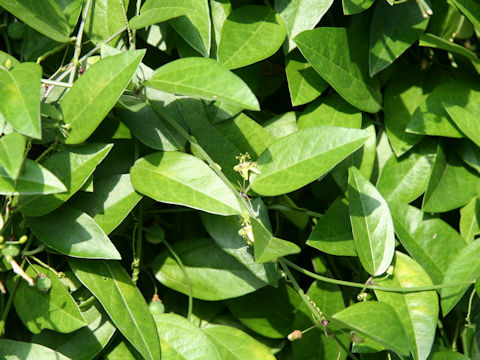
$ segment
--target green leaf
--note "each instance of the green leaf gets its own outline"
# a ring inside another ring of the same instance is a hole
[[[275,360],[275,358],[266,346],[246,333],[234,327],[221,325],[209,325],[203,329],[203,330],[215,345],[222,360]]]
[[[476,235],[480,234],[480,221],[479,223],[480,215],[480,199],[476,195],[462,208],[460,210],[460,233],[467,243],[471,243],[474,239]]]
[[[276,140],[291,134],[298,130],[297,121],[297,113],[292,111],[274,117],[263,123],[263,126],[268,133]]]
[[[20,172],[24,157],[24,153],[25,149],[26,141],[25,137],[15,131],[0,138],[0,163],[8,174],[10,178],[17,179]]]
[[[208,57],[210,52],[211,36],[211,26],[208,2],[207,0],[181,0],[190,11],[184,16],[170,20],[169,23],[182,38],[191,46],[203,56]]]
[[[373,14],[370,36],[369,71],[371,76],[386,68],[410,47],[420,36],[425,30],[430,18],[424,18],[418,4],[412,1],[399,4],[392,6],[386,1],[379,1],[376,5]]]
[[[89,289],[102,305],[112,321],[118,329],[145,359],[158,359],[160,352],[160,346],[158,338],[156,335],[155,324],[143,296],[138,289],[132,282],[129,276],[120,263],[113,261],[95,261],[69,258],[69,263],[77,278],[81,281],[83,285]]]
[[[33,336],[32,342],[46,346],[74,359],[81,360],[88,360],[94,358],[108,343],[114,334],[116,329],[114,325],[110,322],[108,317],[97,301],[90,308],[82,313],[83,316],[88,323],[88,327],[84,327],[69,334],[62,334],[52,331],[45,330],[38,334]]]
[[[207,359],[212,360],[221,359],[216,347],[210,338],[203,331],[186,319],[176,314],[156,314],[152,317],[154,318],[158,334],[160,339],[162,352],[161,357],[162,360],[200,360]]]
[[[81,188],[91,175],[99,163],[107,156],[113,145],[111,144],[88,144],[74,148],[67,148],[54,154],[41,164],[50,171],[67,186],[68,191],[63,193],[43,196],[20,196],[18,205],[22,213],[27,216],[41,216],[47,214],[61,206],[65,202]]]
[[[15,16],[34,29],[46,36],[58,42],[69,42],[70,28],[61,10],[55,1],[56,0],[45,0],[41,2],[34,0],[0,0],[0,5]]]
[[[32,278],[36,277],[38,273],[42,273],[48,276],[52,282],[52,286],[48,293],[42,292],[35,286],[29,286],[26,281],[20,281],[14,296],[13,302],[16,312],[29,331],[36,334],[40,333],[44,329],[49,329],[63,333],[69,333],[86,326],[87,324],[74,300],[56,274],[46,268],[36,265],[32,265],[27,268],[25,272]],[[12,293],[15,286],[15,279],[11,277],[7,283],[10,292]]]
[[[347,15],[351,15],[356,14],[368,9],[374,2],[376,0],[342,0],[343,10],[344,14]]]
[[[137,352],[133,346],[124,339],[117,343],[115,347],[114,347],[105,355],[104,360],[138,360],[142,359],[141,355]]]
[[[14,67],[21,63],[14,57],[6,52],[0,51],[0,66],[6,67],[8,61],[10,61],[10,65],[13,67]]]
[[[338,94],[332,94],[321,98],[308,105],[298,118],[298,128],[301,129],[322,126],[334,126],[360,129],[362,124],[362,116],[361,112],[341,98]]]
[[[93,65],[76,81],[71,89],[64,97],[61,102],[61,107],[65,123],[70,127],[70,132],[64,143],[71,144],[77,144],[82,142],[90,136],[107,114],[111,110],[130,81],[145,53],[145,49],[136,51],[126,51],[117,55],[105,57]]]
[[[435,157],[435,143],[431,141],[425,141],[418,145],[410,152],[398,159],[393,153],[385,164],[377,182],[377,188],[387,201],[396,201],[410,203],[424,193],[427,188],[431,173]]]
[[[164,91],[177,94],[193,96],[208,100],[223,100],[241,106],[246,109],[255,110],[259,110],[259,104],[255,96],[244,82],[236,75],[231,72],[213,59],[191,57],[172,61],[156,70],[149,81],[144,83],[145,86]]]
[[[468,89],[464,83],[459,81],[453,82],[446,82],[434,89],[418,107],[413,114],[411,119],[406,129],[407,132],[417,134],[458,138],[462,138],[463,135],[456,125],[452,121],[449,117],[444,108],[443,101],[455,99],[459,97],[462,93]]]
[[[96,0],[91,3],[85,24],[85,34],[95,43],[99,43],[104,41],[121,29],[126,25],[126,16],[122,7],[123,6],[127,11],[129,0]]]
[[[257,160],[259,175],[254,174],[250,178],[252,189],[259,194],[269,196],[284,194],[298,189],[324,175],[338,163],[361,146],[368,137],[368,133],[362,130],[323,126],[300,130],[288,136],[281,138],[268,147]]]
[[[466,204],[476,193],[476,188],[479,183],[478,176],[465,167],[460,160],[459,160],[450,153],[446,155],[443,146],[439,146],[437,152],[435,161],[432,172],[425,195],[423,199],[423,211],[430,212],[444,212],[458,208]]]
[[[231,215],[240,214],[242,210],[240,203],[232,189],[223,182],[208,165],[194,156],[178,152],[156,152],[137,160],[131,171],[131,178],[134,188],[141,193],[152,198],[157,201],[182,205],[219,215]]]
[[[116,109],[116,114],[118,114],[120,119],[130,130],[137,139],[147,146],[153,149],[167,151],[180,150],[185,144],[185,139],[169,124],[156,113],[151,106],[142,101],[138,101],[127,109]]]
[[[341,359],[346,359],[347,355],[345,351],[339,348],[338,343],[332,338],[326,336],[323,328],[317,326],[303,333],[301,340],[292,342],[293,355],[295,359],[308,360]],[[307,295],[321,310],[325,314],[329,316],[345,308],[344,301],[340,289],[337,285],[314,281],[308,289]],[[312,317],[312,312],[303,301],[297,307],[294,321],[292,325],[292,329],[303,329],[310,328],[312,325],[316,325],[316,321]],[[348,334],[339,333],[334,326],[327,326],[326,331],[330,334],[335,334],[337,339],[348,349],[350,341]]]
[[[5,195],[17,195],[22,194],[29,195],[58,193],[67,191],[67,189],[63,183],[49,171],[40,165],[30,159],[26,159],[23,169],[19,176],[16,180],[12,179],[6,172],[3,167],[0,170],[0,194]]]
[[[328,254],[340,256],[357,256],[356,250],[351,227],[348,202],[345,198],[339,197],[332,203],[323,217],[319,218],[315,226],[306,243],[308,245]]]
[[[471,281],[473,283],[480,275],[480,264],[478,260],[480,257],[480,240],[475,240],[462,249],[452,260],[449,264],[443,279],[443,284],[446,284],[465,281],[466,282]],[[441,289],[441,305],[443,316],[445,317],[462,297],[470,286],[471,285],[463,285],[465,286],[446,287]]]
[[[250,329],[263,336],[270,338],[285,338],[292,330],[292,324],[296,307],[301,301],[297,293],[283,282],[277,287],[269,286],[247,295],[226,301],[227,306],[234,316]]]
[[[472,0],[452,0],[452,2],[468,19],[475,27],[475,28],[480,29],[480,6],[476,1]]]
[[[350,219],[352,226],[352,231],[356,249],[360,261],[366,271],[372,275],[377,276],[383,274],[390,265],[394,254],[395,245],[394,230],[392,219],[387,203],[378,191],[355,167],[349,168],[348,191]]]
[[[459,157],[468,165],[478,172],[480,174],[480,148],[475,145],[469,141],[464,141],[459,145],[458,152]]]
[[[249,218],[252,226],[252,233],[254,240],[254,245],[255,261],[261,263],[270,261],[282,256],[299,253],[301,250],[299,246],[291,242],[274,237],[271,232],[265,228],[265,226],[254,218]]]
[[[465,247],[466,243],[458,233],[443,220],[435,218],[429,219],[425,217],[423,212],[416,208],[407,204],[391,202],[389,205],[394,223],[395,231],[401,243],[410,255],[416,261],[423,267],[435,284],[439,284],[442,282],[446,268],[451,261],[460,250]]]
[[[463,91],[461,101],[459,97],[453,100],[449,99],[444,100],[442,103],[446,111],[450,116],[451,118],[466,137],[473,141],[478,146],[480,146],[480,127],[478,124],[478,119],[480,115],[480,107],[479,103],[480,99],[480,92],[469,88],[469,91]]]
[[[205,238],[180,241],[172,245],[183,264],[183,268],[187,273],[191,287],[193,297],[204,300],[214,301],[236,297],[252,292],[267,285],[267,283],[260,279],[234,257],[223,250],[211,239]],[[189,286],[181,267],[168,251],[163,251],[153,260],[153,269],[156,277],[163,285],[185,294],[189,294]]]
[[[47,215],[40,217],[33,217],[27,218],[28,225],[37,238],[46,245],[63,254],[74,257],[97,259],[121,259],[120,255],[103,231],[90,216],[80,210],[65,205],[57,210]]]
[[[55,1],[61,10],[67,21],[69,25],[70,29],[74,29],[76,25],[80,15],[82,9],[83,1],[81,0],[55,0]]]
[[[385,126],[389,141],[397,157],[402,155],[415,145],[422,139],[421,135],[409,133],[405,131],[408,124],[416,108],[422,103],[425,98],[422,87],[424,75],[424,72],[415,72],[410,77],[404,76],[403,70],[392,78],[388,83],[384,93],[384,118]],[[412,72],[416,70],[409,67],[407,71]]]
[[[130,180],[130,174],[122,174],[100,179],[94,181],[94,190],[90,193],[80,193],[73,199],[73,206],[84,211],[93,218],[93,219],[108,236],[128,215],[133,209],[137,203],[141,200],[142,196],[136,192]]]
[[[189,7],[190,1],[174,0],[148,0],[143,5],[140,11],[140,14],[130,19],[129,24],[132,29],[138,29],[169,20],[189,13],[191,9]]]
[[[13,69],[9,70],[0,67],[0,92],[2,95],[2,100],[0,103],[0,115],[19,132],[27,136],[38,139],[42,138],[40,116],[40,82],[42,73],[42,69],[38,64],[30,63],[23,63],[15,66]]]
[[[285,25],[279,15],[271,9],[265,6],[247,5],[238,8],[232,11],[225,21],[222,28],[220,41],[217,55],[219,62],[229,69],[233,69],[243,67],[258,62],[267,58],[274,54],[281,46],[285,38],[287,33]]]
[[[354,304],[339,312],[333,315],[333,319],[339,322],[343,325],[356,331],[360,334],[370,337],[377,342],[394,351],[401,356],[409,356],[409,346],[408,339],[401,321],[397,315],[393,307],[385,303],[373,301],[367,301]]]
[[[296,36],[294,40],[302,53],[307,60],[320,75],[326,81],[349,103],[361,110],[374,113],[380,110],[381,98],[378,81],[369,77],[367,66],[367,54],[362,44],[366,43],[359,38],[363,34],[359,29],[331,28],[322,27],[312,30],[307,30]],[[318,41],[319,37],[323,41]]]
[[[207,213],[201,213],[200,215],[203,223],[208,233],[222,250],[232,256],[240,262],[253,274],[259,279],[273,286],[277,286],[279,275],[273,263],[265,263],[261,264],[256,262],[253,255],[253,248],[247,245],[246,241],[237,233],[241,226],[238,217],[228,217],[212,215]]]
[[[305,61],[301,55],[296,51],[287,55],[285,69],[290,95],[292,105],[296,106],[305,104],[317,98],[328,86],[328,85],[318,74],[309,63]]]
[[[424,360],[428,357],[434,341],[439,311],[437,295],[435,291],[429,291],[409,293],[403,293],[385,292],[376,290],[375,293],[378,300],[391,305],[397,314],[405,330],[410,345],[410,349],[414,359]],[[407,288],[412,287],[428,286],[432,285],[432,281],[420,265],[406,255],[396,251],[393,275],[384,280],[379,280],[377,285],[381,286]]]
[[[463,56],[470,60],[473,66],[474,66],[478,73],[480,73],[480,60],[476,54],[472,51],[460,45],[432,34],[427,33],[422,35],[420,39],[419,45],[421,46],[434,48],[446,50],[450,53],[455,53]]]
[[[310,30],[314,28],[329,9],[333,3],[333,0],[323,0],[319,1],[311,0],[275,0],[274,6],[284,23],[286,27],[289,41],[288,46],[288,50],[289,52],[297,46],[293,41],[293,38],[304,30]]]
[[[44,360],[70,360],[69,358],[44,346],[27,342],[16,341],[7,339],[0,339],[0,356],[5,359],[12,360],[35,360],[39,359]]]

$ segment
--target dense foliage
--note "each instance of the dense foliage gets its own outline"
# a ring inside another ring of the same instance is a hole
[[[475,0],[175,0],[0,0],[0,293],[0,358],[5,359],[182,359],[186,360],[353,359],[459,360],[480,358],[480,143],[480,61],[477,56],[480,36],[480,4]]]

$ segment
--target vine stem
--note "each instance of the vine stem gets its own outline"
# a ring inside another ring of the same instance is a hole
[[[388,287],[365,284],[347,281],[342,280],[334,279],[316,274],[305,269],[288,260],[283,258],[283,261],[289,266],[301,273],[308,276],[320,281],[339,285],[359,288],[366,289],[383,291],[387,292],[408,293],[426,291],[436,290],[444,288],[460,286],[471,285],[474,283],[473,281],[469,282],[457,282],[446,284],[417,287],[400,288],[402,287]]]
[[[68,82],[71,84],[73,84],[79,62],[79,59],[81,52],[82,41],[85,24],[88,14],[91,2],[91,0],[86,0],[81,22],[79,28],[79,30],[76,38],[74,56],[72,62],[73,63]]]

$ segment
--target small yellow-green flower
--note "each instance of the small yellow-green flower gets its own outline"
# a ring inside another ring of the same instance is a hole
[[[257,163],[251,161],[251,158],[248,152],[244,153],[246,154],[241,154],[235,158],[239,160],[239,165],[234,166],[234,171],[239,172],[242,177],[246,180],[250,179],[249,178],[249,171],[254,172],[252,173],[260,174],[259,170],[257,168]]]

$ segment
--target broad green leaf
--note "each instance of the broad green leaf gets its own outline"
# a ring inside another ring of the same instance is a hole
[[[365,118],[362,127],[368,134],[369,136],[362,147],[350,155],[336,166],[331,173],[333,178],[343,191],[347,191],[348,185],[348,169],[354,165],[366,179],[370,179],[372,175],[375,164],[376,156],[376,147],[377,143],[376,138],[376,130],[374,124],[367,118]]]
[[[144,83],[145,86],[164,91],[177,94],[193,96],[208,100],[221,100],[233,103],[241,106],[246,109],[255,110],[259,110],[259,104],[254,95],[245,83],[236,75],[231,72],[213,59],[190,57],[176,60],[168,63],[155,71],[150,80]]]
[[[95,43],[99,43],[104,41],[121,29],[126,25],[126,14],[124,13],[128,8],[129,0],[96,0],[91,3],[85,25],[85,32],[89,39]]]
[[[209,325],[202,329],[209,337],[216,347],[220,357],[223,360],[275,360],[274,354],[272,355],[267,347],[246,333],[234,327],[221,325]]]
[[[0,0],[0,5],[15,16],[34,29],[46,36],[58,42],[69,42],[70,28],[61,10],[55,1],[56,0],[44,0],[40,2],[36,0]]]
[[[394,254],[395,245],[394,230],[391,214],[386,202],[379,192],[355,167],[349,168],[348,193],[350,218],[355,245],[359,259],[366,271],[372,275],[377,276],[383,274],[390,265]]]
[[[480,234],[480,221],[479,223],[480,215],[480,199],[476,195],[462,208],[460,210],[460,222],[459,226],[461,235],[465,240],[468,243],[472,242],[476,235]]]
[[[416,2],[409,1],[393,6],[386,1],[379,1],[376,5],[373,14],[370,33],[369,71],[371,76],[386,68],[410,47],[420,36],[425,30],[430,18],[424,18]]]
[[[2,100],[0,103],[0,115],[19,132],[27,136],[38,139],[42,138],[40,116],[40,84],[42,69],[38,64],[30,63],[22,63],[9,70],[0,67],[0,92],[2,95]]]
[[[69,358],[44,346],[28,342],[24,342],[11,340],[7,339],[0,339],[0,356],[5,359],[10,360],[39,360],[37,359],[46,360],[70,360]]]
[[[430,179],[423,200],[423,211],[430,212],[446,212],[460,207],[466,204],[476,193],[476,188],[479,183],[479,177],[464,166],[462,162],[455,157],[451,153],[445,154],[444,146],[439,146],[437,152]]]
[[[464,162],[475,170],[480,174],[480,148],[475,145],[469,141],[464,141],[459,145],[458,150],[458,155]]]
[[[300,130],[273,143],[264,151],[257,161],[260,174],[251,176],[252,189],[259,194],[269,196],[279,195],[296,190],[322,176],[330,170],[338,163],[361,146],[368,137],[368,133],[362,130],[323,126]]]
[[[194,156],[178,152],[156,152],[137,160],[131,171],[131,180],[135,189],[141,193],[152,198],[157,201],[182,205],[219,215],[233,215],[242,213],[242,209],[238,199],[231,188],[226,185],[215,173],[211,168],[202,161]]]
[[[216,58],[218,46],[220,41],[222,28],[225,21],[228,16],[232,11],[232,6],[229,0],[211,0],[210,5],[211,17],[213,29],[213,34],[215,41],[212,41],[212,47],[211,54]]]
[[[122,174],[100,179],[94,181],[94,188],[93,192],[87,193],[80,193],[73,200],[73,206],[82,210],[92,217],[93,219],[108,236],[128,215],[142,198],[135,190],[131,182],[129,174]]]
[[[38,273],[42,273],[48,276],[52,282],[52,286],[48,293],[42,292],[35,286],[29,286],[26,281],[20,281],[15,293],[13,301],[16,312],[29,331],[36,334],[40,333],[44,329],[49,329],[63,333],[69,333],[86,326],[87,324],[74,300],[68,292],[61,281],[52,271],[38,265],[32,265],[27,268],[25,272],[32,278],[36,277]],[[7,283],[10,293],[14,287],[15,279],[11,278]]]
[[[0,66],[6,67],[8,61],[10,62],[10,66],[14,67],[15,66],[16,66],[21,63],[14,57],[6,52],[0,51]]]
[[[474,25],[476,29],[480,29],[480,4],[473,0],[452,0],[452,2],[470,21]]]
[[[151,106],[142,101],[135,101],[134,105],[126,109],[116,109],[115,111],[118,115],[120,119],[130,130],[137,139],[147,146],[153,149],[167,151],[180,150],[185,144],[185,139],[169,124],[156,113]]]
[[[273,137],[258,123],[243,113],[241,113],[234,118],[216,125],[215,128],[220,132],[243,153],[247,152],[251,155],[252,159],[258,158],[263,151],[274,141]]]
[[[336,341],[332,338],[326,336],[322,327],[316,327],[303,334],[301,340],[292,342],[292,347],[294,358],[300,360],[346,359],[347,355],[345,351],[340,349]],[[340,288],[336,285],[314,281],[308,290],[307,295],[322,312],[329,316],[345,308],[344,302]],[[312,317],[312,312],[302,301],[297,308],[293,324],[292,329],[304,329],[309,328],[313,325],[316,325],[316,321]],[[348,334],[344,333],[338,333],[335,326],[326,326],[326,332],[335,334],[338,340],[348,349],[350,340]]]
[[[418,107],[414,112],[406,129],[407,132],[416,134],[437,136],[441,136],[457,138],[462,138],[463,134],[449,117],[444,108],[443,101],[450,101],[462,96],[463,92],[470,88],[462,82],[456,81],[454,82],[446,82],[434,89]]]
[[[374,2],[376,0],[342,0],[343,9],[343,13],[346,15],[351,15],[356,14],[368,9]]]
[[[46,346],[74,359],[81,360],[89,360],[96,356],[107,344],[114,334],[116,329],[114,325],[110,322],[108,317],[105,312],[101,307],[99,303],[95,302],[90,308],[82,313],[89,326],[68,334],[60,334],[56,332],[46,330],[37,335],[33,335],[32,342]]]
[[[414,260],[418,262],[428,274],[435,284],[441,284],[448,265],[459,251],[465,247],[466,243],[458,233],[443,220],[435,218],[429,219],[425,217],[423,212],[412,206],[402,203],[390,202],[389,206],[394,223],[395,231],[400,242]]]
[[[429,360],[469,360],[470,358],[460,353],[446,348],[440,347],[435,346],[436,350],[432,351],[430,358],[429,356]]]
[[[298,130],[297,121],[297,113],[292,111],[274,117],[263,123],[263,126],[268,133],[276,140],[288,135],[292,134]]]
[[[439,311],[437,295],[435,291],[431,291],[408,293],[403,293],[385,292],[377,290],[374,292],[379,301],[389,304],[394,308],[406,332],[412,354],[414,359],[423,360],[427,359],[434,341]],[[422,267],[412,259],[406,255],[397,251],[393,265],[394,269],[393,274],[384,280],[375,281],[379,286],[396,287],[404,288],[426,286],[432,285],[432,281]]]
[[[127,340],[123,339],[115,345],[104,357],[105,360],[141,360],[142,358],[140,354],[135,349]]]
[[[475,69],[480,73],[480,60],[476,54],[472,51],[463,46],[432,34],[427,33],[422,35],[420,39],[419,45],[421,46],[434,48],[446,50],[450,53],[455,53],[463,56],[470,60]]]
[[[457,98],[453,101],[447,99],[442,102],[446,111],[450,116],[451,118],[466,137],[473,141],[478,146],[480,146],[480,127],[478,123],[478,119],[480,115],[480,107],[479,103],[480,99],[480,92],[472,89],[469,91],[464,91],[462,94],[462,99]]]
[[[42,166],[29,159],[26,159],[23,169],[17,179],[15,180],[10,177],[3,168],[0,168],[0,194],[4,195],[8,195],[12,194],[17,195],[21,194],[24,195],[49,194],[65,192],[67,189],[63,183],[49,171]]]
[[[140,353],[144,359],[158,359],[160,352],[160,346],[158,338],[156,335],[155,324],[142,294],[132,282],[128,274],[119,262],[99,260],[86,260],[69,258],[69,264],[76,276],[82,283],[99,301],[117,328]]]
[[[285,338],[292,330],[292,326],[295,310],[301,300],[297,293],[283,282],[277,287],[269,286],[247,295],[226,301],[227,306],[234,316],[250,329],[263,336],[270,338]]]
[[[480,240],[475,240],[462,249],[452,260],[449,264],[443,279],[443,284],[456,283],[454,282],[472,281],[472,285],[476,279],[480,277],[480,264],[478,260],[480,257]],[[441,305],[443,316],[446,316],[462,297],[470,286],[469,284],[464,286],[448,287],[442,288],[440,292],[441,296]]]
[[[105,57],[93,65],[76,81],[71,89],[62,99],[61,106],[65,123],[70,127],[70,132],[64,143],[71,144],[77,144],[82,142],[88,138],[98,126],[115,104],[132,77],[145,53],[145,49],[136,51],[129,51],[123,52],[117,55]]]
[[[78,191],[92,174],[98,164],[107,156],[113,145],[111,144],[88,144],[74,148],[67,148],[54,154],[41,164],[50,171],[67,186],[68,191],[63,193],[43,196],[20,196],[18,205],[22,213],[27,216],[41,216],[49,213],[59,207]]]
[[[172,245],[175,251],[181,260],[190,281],[186,280],[182,269],[168,251],[163,251],[153,260],[153,269],[156,277],[163,285],[185,294],[189,294],[189,284],[190,282],[193,297],[204,300],[214,301],[236,297],[252,292],[267,285],[267,283],[260,279],[234,257],[222,249],[211,239],[206,238],[180,241]]]
[[[201,219],[208,233],[222,250],[232,256],[240,262],[253,274],[259,279],[274,286],[277,285],[279,275],[273,263],[268,263],[260,264],[255,261],[253,254],[253,248],[247,245],[246,241],[238,234],[238,230],[242,227],[238,217],[228,217],[212,215],[207,213],[201,213]]]
[[[374,301],[367,301],[354,304],[339,312],[333,315],[333,319],[339,322],[343,325],[358,332],[359,334],[367,336],[402,356],[409,356],[409,346],[408,339],[401,321],[397,315],[393,307],[385,303]]]
[[[325,97],[320,98],[308,105],[300,115],[298,121],[298,129],[322,126],[334,126],[360,129],[362,124],[362,113],[359,111],[336,94],[332,94]]]
[[[311,0],[275,0],[274,7],[285,24],[289,41],[287,48],[289,52],[294,49],[297,45],[293,42],[293,38],[304,30],[310,30],[314,28],[329,9],[333,3],[333,0],[323,0],[319,1]]]
[[[366,42],[359,38],[364,35],[361,30],[353,27],[349,29],[321,27],[313,30],[307,30],[296,36],[294,40],[302,53],[307,60],[320,75],[326,81],[349,103],[361,110],[374,113],[380,110],[381,98],[378,81],[369,77],[367,52],[362,45]]]
[[[189,13],[191,9],[189,7],[191,1],[173,0],[148,0],[143,5],[140,11],[140,14],[130,19],[129,24],[132,29],[138,29],[169,20]]]
[[[17,179],[20,172],[24,157],[24,153],[25,149],[26,141],[25,137],[15,131],[0,138],[0,163],[9,176],[13,179]]]
[[[76,25],[80,15],[82,9],[83,1],[81,0],[55,0],[55,1],[61,10],[66,19],[70,29],[74,29]]]
[[[319,218],[315,226],[306,243],[308,245],[328,254],[340,256],[357,256],[356,250],[351,227],[348,202],[345,198],[339,198],[332,203],[323,217]]]
[[[286,217],[293,224],[300,229],[305,230],[310,220],[310,216],[305,211],[305,209],[299,208],[292,200],[289,196],[285,195],[280,195],[282,196],[277,197],[277,204],[281,206],[287,207],[283,209],[278,209],[280,213]]]
[[[377,182],[377,188],[387,201],[396,201],[410,203],[424,193],[427,188],[435,158],[435,143],[431,141],[425,141],[414,147],[413,150],[399,158],[393,153],[384,166]]]
[[[208,2],[207,0],[182,0],[182,2],[190,11],[184,16],[170,20],[169,23],[182,38],[199,53],[206,57],[210,54],[211,34],[211,26]]]
[[[254,218],[250,218],[252,229],[252,235],[254,239],[254,247],[255,261],[261,263],[270,261],[282,256],[299,253],[301,251],[300,247],[293,243],[288,241],[277,238],[272,235],[271,231],[267,230],[265,226]]]
[[[290,95],[291,102],[293,106],[303,105],[317,98],[328,86],[328,85],[318,74],[309,63],[305,61],[301,55],[296,51],[287,55],[285,69]]]
[[[385,127],[389,141],[397,157],[401,156],[415,145],[422,139],[422,135],[408,133],[405,130],[416,108],[422,103],[425,98],[421,85],[423,84],[424,73],[408,67],[408,70],[413,76],[405,76],[403,70],[397,73],[388,83],[384,93],[384,117]]]
[[[31,217],[27,218],[28,225],[37,238],[46,245],[63,254],[74,257],[97,259],[121,259],[120,255],[103,231],[90,216],[80,210],[65,205],[50,214],[40,217]]]
[[[155,314],[153,315],[161,345],[161,360],[201,360],[205,359],[218,360],[225,358],[221,358],[212,340],[199,328],[186,319],[176,314]]]
[[[276,12],[266,6],[248,5],[234,9],[224,22],[221,33],[221,37],[217,53],[218,61],[229,69],[233,69],[243,67],[258,62],[267,58],[276,53],[284,41],[287,33],[286,27],[281,18]]]

